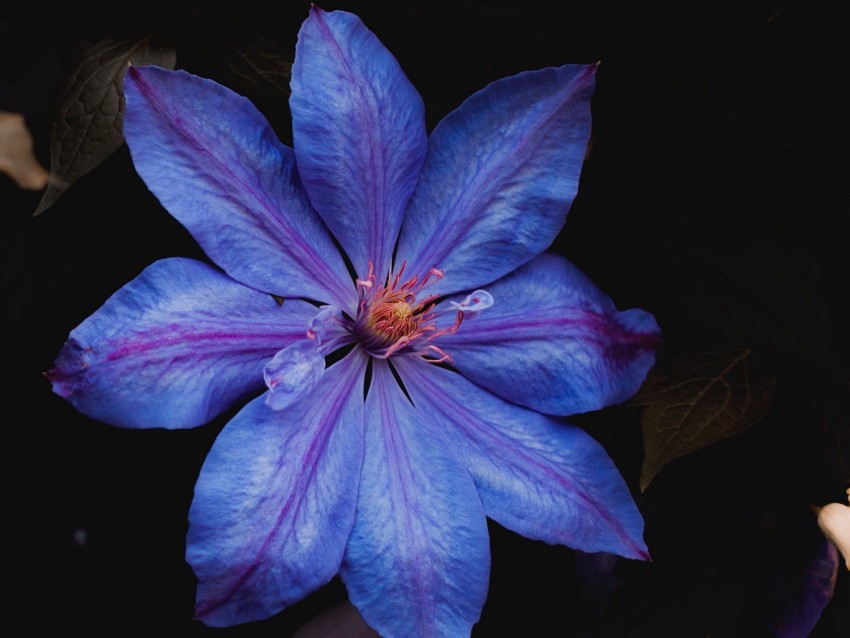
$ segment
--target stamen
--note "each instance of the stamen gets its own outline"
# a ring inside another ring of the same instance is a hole
[[[395,352],[410,343],[411,339],[406,336],[404,336],[399,339],[389,348],[387,350],[383,358],[387,358]]]
[[[441,358],[435,359],[424,359],[430,363],[441,363],[446,361],[451,362],[453,361],[452,357],[440,348],[433,345],[429,345],[426,349],[434,352]]]
[[[432,276],[437,278],[438,281],[444,277],[444,271],[440,270],[436,268],[432,268],[423,280],[422,285],[424,286]]]
[[[494,301],[492,295],[486,291],[482,290],[476,290],[459,303],[455,302],[448,302],[459,311],[470,313],[476,313],[486,309],[492,306]]]
[[[364,280],[358,278],[356,281],[356,288],[361,289],[361,296],[364,291],[372,288],[373,284],[376,280],[374,273],[373,264],[371,260],[369,260],[368,263],[369,270],[368,271],[367,278]]]
[[[332,323],[341,323],[341,310],[338,306],[332,305],[327,305],[321,307],[318,313],[310,320],[306,333],[307,337],[314,340],[319,344],[323,342]]]
[[[351,333],[372,357],[385,359],[401,352],[421,356],[425,361],[437,363],[451,360],[451,356],[442,349],[432,344],[435,339],[457,331],[466,315],[471,317],[492,305],[494,298],[487,292],[479,289],[459,302],[449,302],[456,312],[454,324],[440,330],[437,324],[436,302],[440,295],[434,294],[422,296],[426,288],[444,277],[444,271],[433,267],[422,277],[415,275],[405,281],[404,277],[407,264],[403,260],[397,272],[389,276],[385,284],[378,284],[370,262],[368,279],[357,281],[360,298],[357,317],[350,329]]]

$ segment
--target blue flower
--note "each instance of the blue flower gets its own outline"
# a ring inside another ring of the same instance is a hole
[[[646,559],[642,519],[621,476],[602,448],[581,430],[554,416],[578,413],[624,401],[636,391],[653,361],[659,333],[654,318],[639,309],[622,312],[567,260],[544,252],[561,228],[575,194],[588,137],[595,66],[567,66],[528,72],[498,81],[474,94],[426,136],[422,100],[389,52],[355,15],[312,9],[299,34],[290,87],[295,151],[281,144],[250,101],[209,80],[151,67],[128,70],[125,133],[138,173],[166,208],[187,228],[219,269],[191,259],[170,258],[152,264],[72,332],[49,375],[55,391],[91,417],[126,428],[191,428],[205,423],[236,403],[259,393],[222,429],[201,470],[189,516],[187,559],[199,579],[196,616],[208,625],[223,626],[269,617],[340,575],[363,618],[383,636],[461,636],[478,620],[488,589],[490,559],[486,516],[531,539]]]

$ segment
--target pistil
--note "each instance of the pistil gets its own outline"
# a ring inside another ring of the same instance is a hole
[[[415,275],[408,280],[403,279],[406,266],[404,261],[398,272],[388,278],[386,283],[379,284],[370,263],[369,275],[365,280],[357,280],[360,297],[357,317],[352,328],[352,333],[361,345],[372,357],[384,359],[401,352],[419,355],[429,362],[451,361],[451,356],[431,342],[440,336],[455,332],[460,326],[468,305],[468,299],[460,304],[452,304],[457,309],[454,325],[438,330],[435,306],[438,295],[423,294],[428,287],[443,277],[443,272],[433,267],[422,279]],[[487,296],[492,304],[492,299],[486,292],[476,291]],[[481,308],[468,308],[474,312]]]

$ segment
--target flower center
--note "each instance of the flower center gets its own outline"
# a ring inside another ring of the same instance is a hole
[[[443,272],[435,268],[421,279],[416,276],[403,280],[406,263],[403,263],[398,273],[390,276],[385,284],[379,284],[371,266],[367,279],[357,281],[360,297],[357,316],[350,331],[363,348],[372,356],[378,358],[388,358],[394,354],[403,352],[417,354],[432,362],[449,361],[450,356],[431,342],[439,336],[457,331],[464,313],[459,309],[454,323],[451,327],[439,330],[436,324],[437,316],[435,305],[438,295],[423,295],[424,290],[443,276]]]
[[[415,332],[417,325],[417,318],[408,302],[400,299],[399,301],[382,301],[371,310],[369,320],[372,329],[392,341],[411,335]]]

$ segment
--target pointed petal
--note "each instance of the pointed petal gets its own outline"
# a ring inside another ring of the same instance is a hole
[[[290,106],[293,119],[293,133],[299,170],[312,202],[348,254],[360,278],[367,278],[369,258],[380,280],[387,272],[406,204],[415,187],[425,155],[427,144],[422,100],[394,58],[356,16],[342,11],[327,13],[314,6],[300,30],[292,73]]]
[[[305,297],[353,308],[356,298],[351,278],[323,223],[311,208],[296,171],[293,151],[280,143],[266,120],[248,100],[215,83],[181,71],[173,72],[153,67],[130,67],[125,79],[126,109],[124,132],[138,173],[167,210],[185,226],[209,256],[234,279],[265,292],[282,296]]]
[[[86,415],[111,424],[131,428],[191,428],[205,423],[250,393],[263,387],[263,366],[279,349],[303,337],[316,308],[302,301],[290,300],[281,305],[270,296],[239,284],[211,266],[191,259],[175,258],[157,261],[108,299],[104,305],[72,331],[48,376],[56,392]]]
[[[453,364],[464,376],[508,400],[549,414],[568,415],[598,409],[627,400],[638,390],[655,360],[655,352],[660,343],[660,333],[653,316],[641,310],[618,311],[611,300],[571,263],[557,255],[545,253],[510,275],[487,287],[494,299],[493,305],[468,321],[464,320],[457,333],[439,338],[439,345],[453,358]]]
[[[262,396],[249,404],[225,426],[209,453],[196,484],[187,540],[187,559],[199,579],[195,616],[210,626],[226,626],[269,617],[327,583],[338,571],[345,545],[353,523],[363,451],[363,384],[365,357],[355,349],[347,358],[330,367],[313,393],[281,413],[270,409]]]
[[[587,552],[606,551],[630,558],[649,558],[642,539],[643,521],[621,476],[603,448],[580,429],[506,402],[471,383],[458,374],[413,358],[399,357],[393,361],[415,405],[442,434],[450,447],[467,467],[479,491],[486,514],[504,526],[529,538],[566,545]]]
[[[420,274],[437,267],[446,274],[429,292],[446,293],[472,289],[492,281],[522,265],[549,246],[561,228],[577,190],[581,167],[590,131],[590,99],[593,92],[595,65],[587,66],[565,66],[520,74],[494,82],[475,94],[441,122],[432,133],[421,179],[409,206],[399,240],[398,259],[407,259],[410,274]]]
[[[470,476],[440,439],[425,426],[429,415],[414,408],[401,391],[385,361],[374,360],[372,382],[366,404],[366,448],[356,517],[341,572],[351,599],[369,625],[385,636],[426,637],[453,637],[469,635],[472,625],[478,620],[487,592],[489,573],[489,543],[485,516]]]

